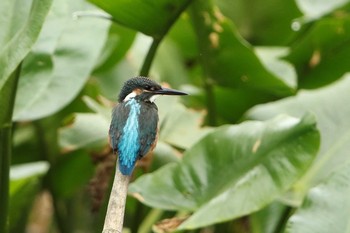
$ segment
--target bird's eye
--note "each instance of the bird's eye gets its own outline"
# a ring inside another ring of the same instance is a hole
[[[144,89],[149,90],[150,90],[151,87],[148,85],[147,84],[144,88]]]

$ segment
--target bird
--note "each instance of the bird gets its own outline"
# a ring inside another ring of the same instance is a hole
[[[161,95],[187,95],[187,93],[177,90],[166,88],[147,77],[138,76],[130,79],[125,82],[119,94],[118,103],[112,110],[112,118],[109,130],[109,142],[113,152],[118,155],[118,161],[119,171],[125,176],[130,176],[134,169],[137,160],[143,157],[153,150],[156,145],[158,137],[158,123],[159,119],[157,106],[154,102],[157,97]]]

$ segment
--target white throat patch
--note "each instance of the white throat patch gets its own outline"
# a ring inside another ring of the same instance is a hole
[[[156,99],[156,98],[160,96],[158,95],[152,95],[150,99],[149,99],[152,104]]]
[[[134,91],[132,92],[125,97],[123,101],[124,102],[125,102],[135,97],[136,97],[137,93],[138,92]]]

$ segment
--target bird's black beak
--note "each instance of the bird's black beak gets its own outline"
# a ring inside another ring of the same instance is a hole
[[[188,95],[187,93],[180,91],[172,89],[161,87],[163,88],[158,90],[152,91],[153,94],[162,95]]]

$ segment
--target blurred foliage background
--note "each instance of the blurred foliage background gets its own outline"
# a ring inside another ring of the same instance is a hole
[[[350,21],[350,0],[317,1],[309,0],[267,1],[245,0],[167,0],[151,1],[75,0],[1,0],[0,7],[0,232],[26,232],[30,233],[61,232],[101,232],[115,164],[115,157],[108,146],[107,137],[111,111],[124,80],[139,75],[145,75],[166,85],[188,92],[190,96],[179,98],[162,97],[157,100],[160,114],[160,137],[157,148],[152,155],[139,162],[130,184],[125,217],[125,232],[152,232],[249,233],[314,233],[349,233],[350,195],[350,106]]]

